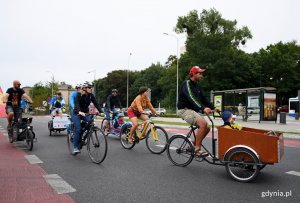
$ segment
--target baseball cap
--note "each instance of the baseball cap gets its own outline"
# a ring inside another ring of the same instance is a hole
[[[202,69],[198,66],[193,66],[190,70],[189,74],[192,76],[197,73],[202,73],[206,71],[206,69]]]

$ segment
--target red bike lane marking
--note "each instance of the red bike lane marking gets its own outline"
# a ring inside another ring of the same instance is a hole
[[[24,151],[15,147],[15,146],[8,142],[8,138],[4,137],[2,132],[0,132],[0,198],[0,202],[42,202],[46,203],[53,202],[67,202],[74,203],[73,199],[68,195],[64,194],[57,194],[52,188],[45,180],[42,176],[47,174],[39,165],[35,164],[31,164],[26,160],[24,156],[27,155]]]
[[[298,139],[284,139],[284,145],[288,147],[291,147],[300,148],[300,140]],[[186,135],[190,130],[191,129],[187,129],[173,128],[165,128],[167,132],[178,134],[182,134]],[[208,135],[210,137],[212,135],[211,131]]]

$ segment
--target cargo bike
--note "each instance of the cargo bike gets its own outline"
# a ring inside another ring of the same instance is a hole
[[[52,116],[50,117],[52,118],[48,123],[49,136],[52,136],[54,132],[55,133],[59,133],[66,130],[70,124],[70,116],[66,114],[62,114],[58,115]]]
[[[216,138],[214,130],[212,130],[212,137],[211,135],[212,142],[211,151],[202,144],[202,150],[205,150],[208,154],[208,156],[199,156],[195,155],[195,150],[193,142],[190,140],[195,137],[195,130],[198,128],[194,126],[190,126],[191,129],[187,135],[179,134],[175,134],[169,139],[167,147],[167,154],[170,161],[177,166],[187,166],[194,160],[201,162],[205,161],[210,164],[225,166],[226,170],[230,177],[239,182],[249,182],[255,179],[261,170],[267,165],[271,165],[277,163],[279,163],[284,153],[284,142],[282,133],[277,132],[277,133],[265,130],[243,127],[242,130],[231,129],[227,129],[222,126],[217,127],[218,129],[218,137]],[[207,115],[212,125],[212,129],[214,129],[214,123],[210,116]]]

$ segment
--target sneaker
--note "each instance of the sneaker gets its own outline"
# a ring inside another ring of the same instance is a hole
[[[75,155],[81,152],[80,151],[78,148],[74,148],[73,150],[73,154],[75,154]]]

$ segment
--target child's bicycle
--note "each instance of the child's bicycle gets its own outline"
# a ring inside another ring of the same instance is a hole
[[[94,115],[90,114],[85,114],[91,116],[90,122],[86,122],[82,120],[81,123],[82,128],[80,133],[79,134],[79,143],[77,148],[82,149],[83,146],[87,145],[88,154],[90,158],[94,163],[98,164],[102,162],[103,162],[106,157],[107,153],[107,148],[108,146],[106,137],[102,131],[102,130],[95,126],[94,119]],[[73,152],[73,138],[74,126],[72,122],[67,138],[67,144],[70,154],[74,155]]]
[[[134,134],[134,138],[133,142],[130,142],[129,139],[130,133],[131,123],[125,123],[121,128],[120,137],[121,145],[126,149],[132,149],[135,145],[139,143],[140,140],[146,139],[146,145],[150,152],[154,153],[155,154],[159,154],[163,153],[166,149],[167,148],[168,136],[167,132],[162,127],[158,126],[155,125],[152,120],[155,116],[151,114],[149,116],[149,120],[146,121],[138,125],[143,127],[142,128],[139,132],[139,126],[137,129],[135,133]]]

